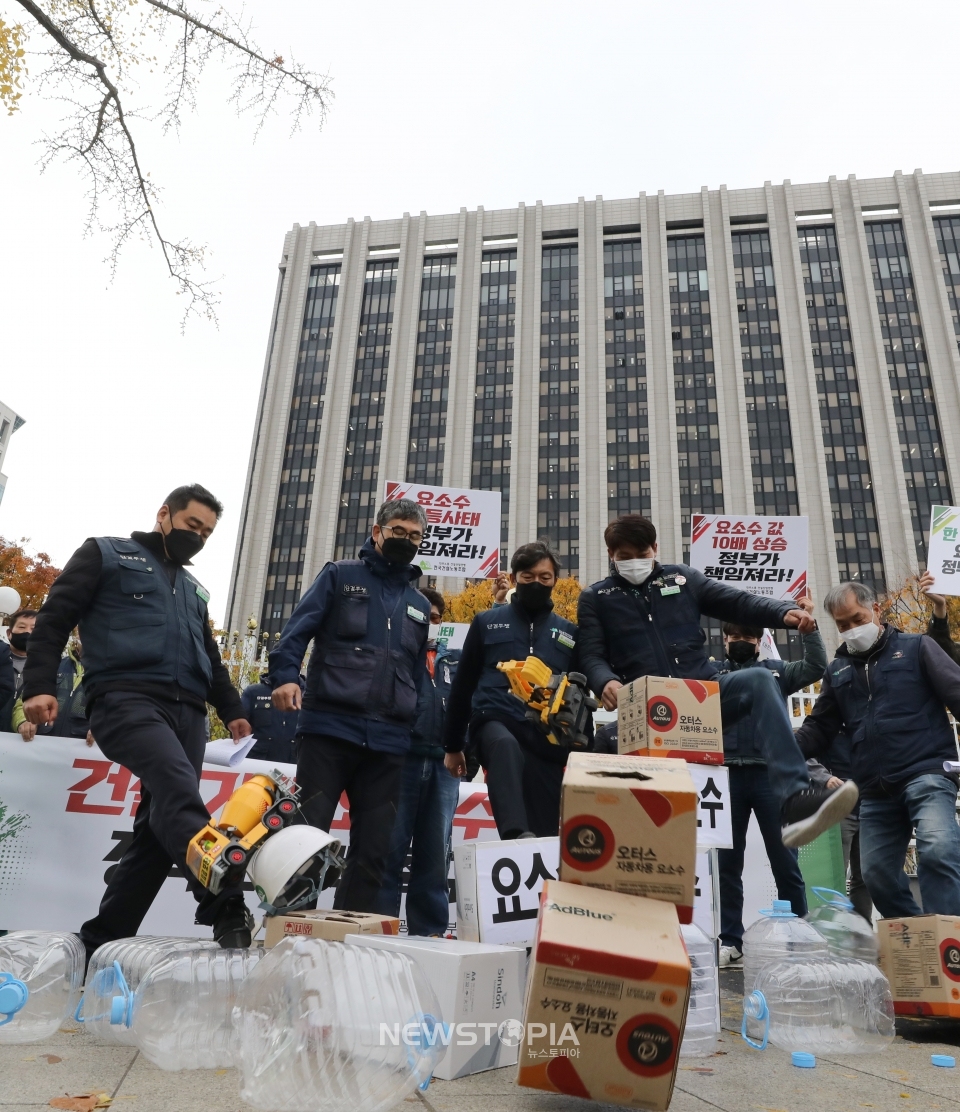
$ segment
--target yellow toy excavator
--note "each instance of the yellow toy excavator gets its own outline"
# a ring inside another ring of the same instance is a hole
[[[587,728],[593,713],[600,705],[590,694],[585,675],[575,672],[556,674],[537,657],[529,656],[523,661],[514,660],[498,663],[497,668],[506,675],[512,693],[526,705],[525,717],[537,724],[552,744],[570,749],[585,749],[589,743]]]

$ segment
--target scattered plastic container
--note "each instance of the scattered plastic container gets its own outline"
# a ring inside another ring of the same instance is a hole
[[[121,939],[104,944],[94,952],[89,962],[83,996],[73,1018],[85,1025],[85,1030],[108,1042],[125,1045],[136,1045],[129,1024],[134,992],[147,972],[156,964],[172,954],[219,948],[214,941],[191,938],[159,937],[145,936]]]
[[[759,911],[761,917],[743,933],[743,975],[744,997],[748,996],[754,987],[759,973],[765,965],[790,959],[827,960],[830,955],[825,941],[815,928],[792,912],[789,901],[773,900],[772,908]]]
[[[681,931],[691,964],[691,992],[685,1027],[680,1049],[680,1056],[700,1057],[712,1054],[716,1049],[720,1026],[716,945],[696,924],[681,925]]]
[[[836,957],[866,961],[876,965],[878,961],[878,942],[871,925],[862,916],[855,912],[852,902],[843,894],[828,888],[815,887],[811,890],[822,903],[808,914],[807,920],[823,937],[831,954]]]
[[[80,994],[85,960],[85,949],[76,935],[56,932],[16,931],[0,937],[0,1044],[16,1044],[40,1041],[50,1037],[73,1012]]]
[[[154,964],[139,983],[130,1009],[129,1026],[136,1045],[152,1063],[165,1070],[181,1070],[238,1066],[239,1034],[233,1026],[233,1011],[240,987],[248,973],[257,965],[264,951],[255,947],[247,949],[206,949],[175,953]]]
[[[799,1068],[816,1068],[816,1060],[814,1055],[806,1052],[798,1051],[793,1051],[791,1057],[792,1065]]]
[[[895,1033],[893,1001],[888,981],[873,963],[852,960],[830,959],[825,961],[791,960],[767,965],[761,970],[754,989],[745,996],[741,1033],[748,1044],[764,1050],[768,1042],[786,1051],[798,1050],[814,1054],[876,1053],[886,1048],[893,1040]]]
[[[439,1005],[425,977],[409,956],[397,952],[309,939],[287,939],[268,952],[244,982],[233,1018],[240,1030],[242,1098],[258,1109],[294,1112],[372,1112],[398,1104],[418,1088],[425,1088],[443,1054],[449,1033],[439,1021]]]

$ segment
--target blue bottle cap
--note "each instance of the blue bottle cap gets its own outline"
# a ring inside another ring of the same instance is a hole
[[[791,1057],[793,1066],[801,1068],[815,1068],[816,1063],[814,1055],[806,1052],[794,1051]]]
[[[955,1067],[955,1060],[954,1056],[943,1054],[931,1054],[931,1061],[932,1065],[940,1067],[951,1068]]]

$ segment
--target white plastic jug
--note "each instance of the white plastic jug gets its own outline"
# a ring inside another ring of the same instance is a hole
[[[244,981],[235,1015],[241,1042],[242,1098],[258,1109],[297,1112],[372,1112],[398,1104],[418,1087],[425,1088],[445,1049],[444,1038],[450,1037],[436,1017],[440,1014],[435,996],[421,970],[403,953],[312,939],[286,939],[269,952]]]
[[[852,902],[843,894],[827,888],[815,887],[811,890],[822,903],[808,914],[807,920],[823,937],[831,954],[837,957],[866,961],[878,964],[878,941],[871,925],[855,911]]]
[[[0,1044],[36,1042],[49,1038],[72,1013],[78,1000],[83,977],[85,950],[77,935],[56,932],[16,931],[0,937]]]
[[[743,989],[745,998],[753,988],[760,970],[767,964],[789,959],[828,959],[829,952],[824,939],[813,927],[793,913],[788,900],[773,900],[772,908],[759,911],[761,917],[743,933]]]
[[[792,960],[767,965],[762,969],[752,992],[745,996],[741,1032],[746,1042],[762,1050],[769,1042],[783,1050],[825,1054],[876,1053],[886,1048],[894,1038],[895,1030],[892,995],[886,978],[873,963],[844,959],[831,959],[827,961]]]
[[[207,949],[176,952],[156,963],[141,980],[133,999],[129,1025],[136,1045],[152,1063],[165,1070],[179,1070],[238,1066],[239,1035],[233,1024],[233,1011],[243,979],[257,964],[264,952],[259,946],[247,949]]]
[[[134,1046],[134,1039],[128,1023],[131,1013],[133,995],[141,980],[153,966],[171,954],[219,948],[212,940],[185,938],[143,936],[116,940],[99,947],[90,958],[83,995],[74,1018],[85,1025],[85,1030],[108,1042]]]
[[[691,965],[691,982],[690,999],[680,1051],[680,1056],[707,1056],[715,1051],[720,1028],[716,945],[695,923],[680,927]]]

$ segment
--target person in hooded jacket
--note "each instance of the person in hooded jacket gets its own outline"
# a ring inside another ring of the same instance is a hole
[[[884,621],[874,590],[864,582],[845,582],[828,592],[823,605],[836,624],[842,644],[826,670],[816,703],[796,735],[804,755],[828,762],[831,745],[842,731],[850,737],[852,773],[861,789],[859,840],[862,877],[882,917],[907,917],[921,915],[902,869],[912,832],[916,832],[918,879],[924,914],[960,915],[960,827],[955,819],[959,776],[943,767],[957,758],[957,741],[945,708],[960,718],[960,667],[926,634],[904,634]]]
[[[511,601],[476,615],[466,637],[451,694],[444,735],[445,765],[453,777],[460,778],[466,773],[465,740],[468,735],[486,772],[490,803],[501,839],[556,835],[559,823],[561,783],[569,749],[552,744],[537,725],[525,719],[525,705],[511,692],[506,676],[497,669],[497,663],[536,656],[556,673],[577,671],[577,626],[554,612],[551,595],[560,571],[559,559],[544,542],[535,542],[518,547],[511,558],[511,579],[515,586]]]
[[[297,780],[303,814],[309,823],[328,832],[342,793],[347,792],[350,818],[350,843],[345,870],[338,886],[334,907],[343,910],[375,912],[398,808],[402,774],[417,713],[418,694],[426,667],[430,605],[416,585],[422,571],[412,563],[427,527],[425,510],[410,499],[394,499],[380,506],[371,535],[359,550],[359,559],[328,562],[300,599],[270,655],[269,679],[275,708],[284,713],[299,711],[297,746]],[[301,666],[310,640],[313,644],[302,696],[300,684]]]

